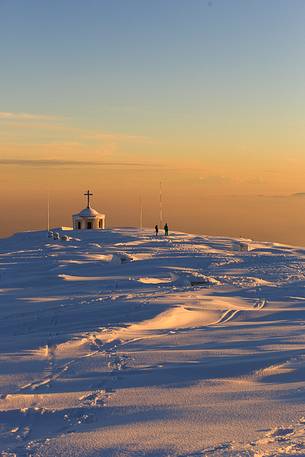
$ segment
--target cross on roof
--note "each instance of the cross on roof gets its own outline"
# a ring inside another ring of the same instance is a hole
[[[87,208],[91,207],[90,206],[90,196],[93,196],[93,193],[90,193],[89,189],[84,195],[85,196],[87,196]]]

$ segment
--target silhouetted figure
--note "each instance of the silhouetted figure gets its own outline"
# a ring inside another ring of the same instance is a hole
[[[155,225],[155,235],[158,236],[158,232],[159,230],[158,225]]]
[[[166,222],[164,226],[165,236],[168,236],[168,225]]]

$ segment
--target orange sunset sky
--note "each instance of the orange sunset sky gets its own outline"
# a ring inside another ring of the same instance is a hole
[[[50,194],[51,226],[71,225],[71,214],[85,206],[84,192],[89,189],[94,193],[92,205],[107,215],[107,226],[134,226],[139,224],[139,198],[143,203],[144,226],[153,227],[159,220],[159,184],[162,180],[164,217],[172,229],[206,234],[239,236],[305,245],[305,96],[305,3],[301,0],[260,0],[246,2],[242,0],[159,0],[75,1],[65,0],[48,2],[11,0],[0,2],[0,56],[1,68],[0,91],[0,156],[1,216],[0,236],[7,236],[15,231],[45,228],[47,199]]]

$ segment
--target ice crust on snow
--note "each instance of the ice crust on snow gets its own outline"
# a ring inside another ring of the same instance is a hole
[[[135,457],[272,456],[305,455],[305,331],[305,274],[304,267],[305,249],[276,243],[264,243],[246,239],[200,236],[176,232],[168,238],[153,236],[149,230],[125,229],[77,232],[56,228],[59,238],[48,237],[47,232],[23,232],[0,241],[0,456],[96,456]]]

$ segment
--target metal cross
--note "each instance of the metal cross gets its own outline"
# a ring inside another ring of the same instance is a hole
[[[83,195],[86,196],[87,196],[87,208],[91,207],[90,206],[90,196],[94,196],[93,195],[89,190]]]

